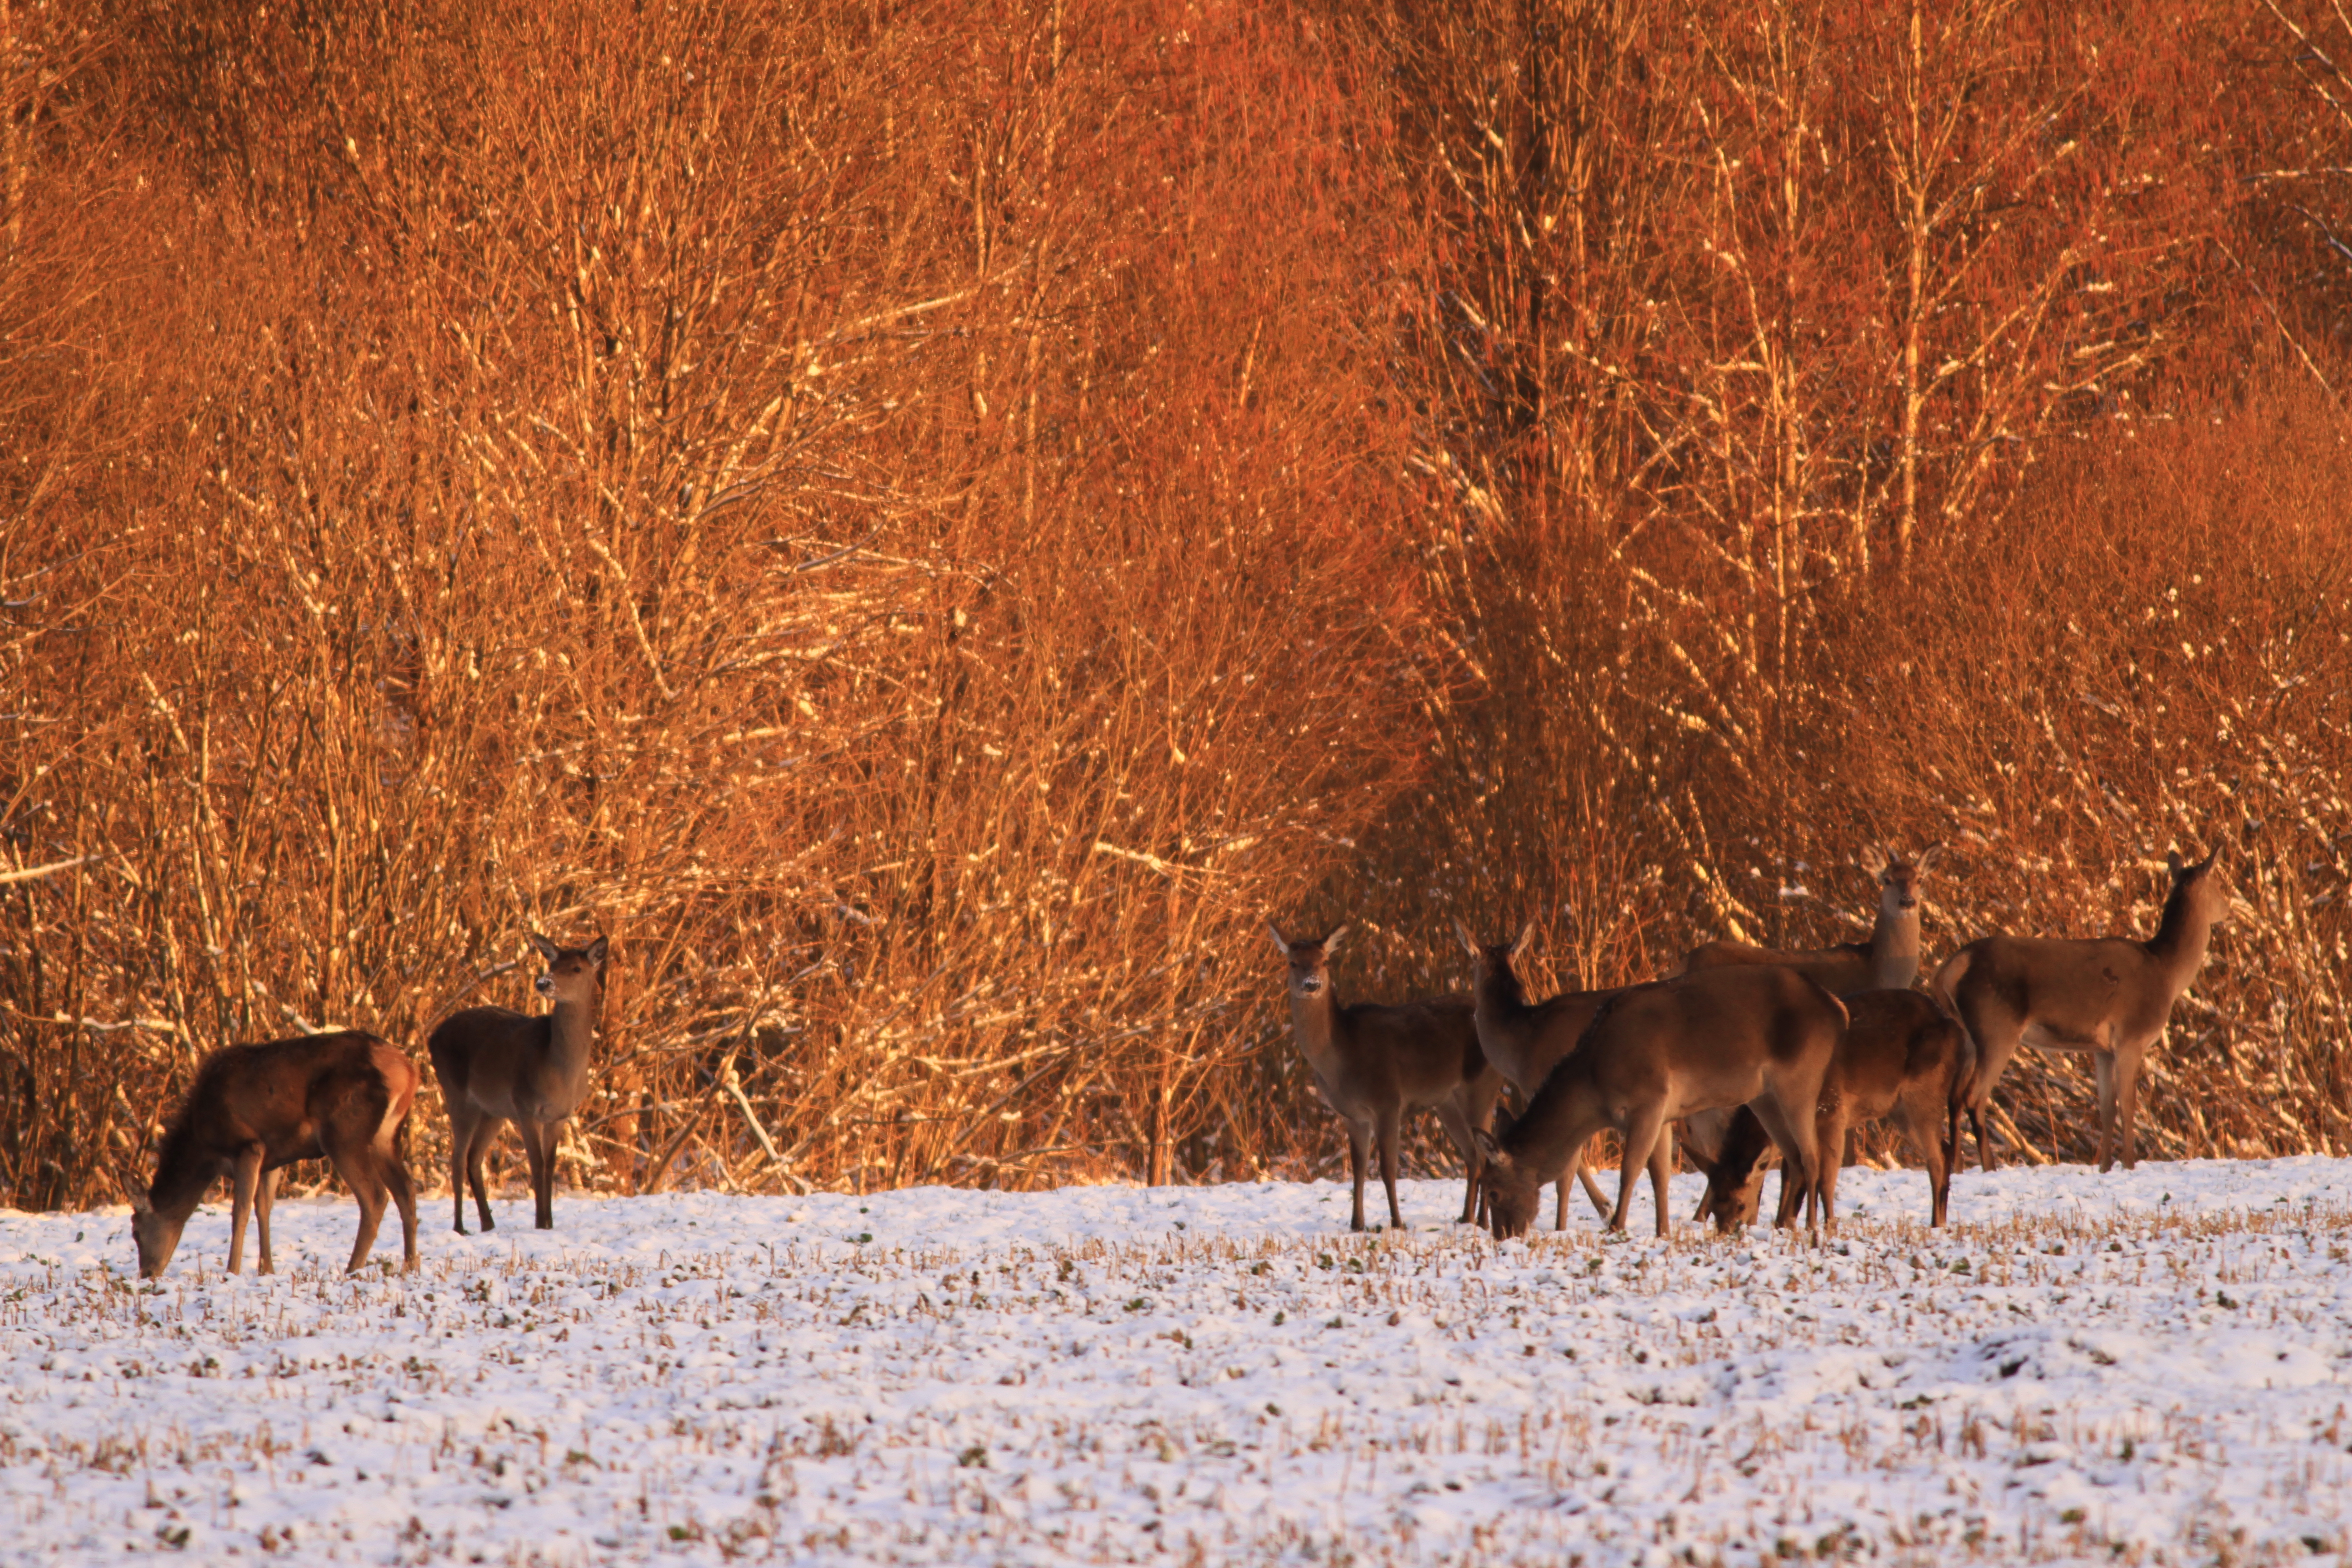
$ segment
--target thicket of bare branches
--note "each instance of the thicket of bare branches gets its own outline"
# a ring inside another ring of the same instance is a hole
[[[2157,1152],[2340,1148],[2344,1127],[2347,691],[2344,198],[2351,37],[2326,6],[2217,8],[2152,32],[2131,8],[1560,5],[1208,6],[1148,0],[942,8],[430,5],[384,10],[0,2],[0,1184],[20,1206],[104,1200],[204,1050],[333,1023],[410,1044],[454,1005],[523,1000],[523,931],[614,937],[595,1098],[568,1147],[572,1179],[608,1187],[1214,1178],[1314,1166],[1338,1147],[1294,1060],[1258,917],[1360,919],[1350,995],[1458,986],[1445,920],[1544,921],[1561,980],[1634,979],[1707,933],[1807,941],[1850,933],[1868,901],[1853,859],[1865,837],[1957,845],[1929,889],[1931,958],[1990,928],[2081,933],[2147,924],[2163,848],[2227,839],[2256,917],[2221,939],[2150,1095]],[[2011,1079],[2018,1128],[2041,1150],[2080,1153],[2086,1086],[2039,1059]]]

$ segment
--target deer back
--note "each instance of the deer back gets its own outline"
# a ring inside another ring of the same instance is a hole
[[[322,1154],[321,1133],[335,1125],[368,1142],[383,1142],[406,1115],[420,1079],[407,1056],[378,1037],[358,1031],[341,1031],[278,1041],[230,1046],[206,1057],[163,1138],[150,1197],[156,1209],[168,1212],[185,1201],[192,1206],[211,1182],[226,1173],[238,1153],[257,1145],[263,1150],[265,1170]]]

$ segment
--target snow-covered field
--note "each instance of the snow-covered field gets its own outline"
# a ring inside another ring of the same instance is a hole
[[[1601,1241],[1591,1217],[1505,1247],[1456,1226],[1457,1183],[1407,1184],[1411,1232],[1350,1237],[1339,1186],[1086,1187],[1025,1196],[945,1190],[772,1200],[697,1194],[602,1202],[561,1194],[555,1233],[530,1231],[527,1202],[507,1201],[490,1237],[451,1235],[446,1197],[427,1202],[420,1273],[341,1275],[355,1211],[346,1203],[280,1204],[278,1278],[225,1278],[226,1206],[201,1212],[163,1281],[137,1283],[124,1213],[0,1217],[0,1559],[87,1561],[154,1550],[364,1562],[715,1562],[745,1554],[823,1562],[1754,1563],[1759,1561],[2263,1563],[2342,1560],[2352,1523],[2352,1162],[2317,1159],[1962,1173],[1949,1233],[1924,1230],[1924,1176],[1848,1171],[1843,1234],[1820,1247],[1778,1234]]]

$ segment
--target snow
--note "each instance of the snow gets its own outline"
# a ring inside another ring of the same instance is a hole
[[[1570,1232],[1499,1247],[1458,1225],[1457,1182],[1404,1183],[1410,1232],[1349,1236],[1345,1187],[1326,1184],[999,1194],[941,1189],[778,1200],[704,1194],[603,1200],[560,1194],[555,1232],[529,1230],[527,1198],[504,1201],[492,1236],[453,1236],[446,1196],[426,1202],[420,1272],[341,1274],[355,1215],[347,1201],[280,1202],[276,1278],[225,1278],[226,1205],[200,1212],[162,1281],[136,1282],[125,1214],[0,1215],[0,1559],[37,1563],[181,1549],[212,1559],[289,1552],[305,1562],[700,1563],[772,1554],[812,1563],[1376,1562],[1584,1563],[2341,1561],[2352,1507],[2352,1161],[2311,1159],[1962,1173],[1949,1232],[1927,1231],[1923,1174],[1848,1171],[1841,1236],[1820,1247],[1778,1233],[1601,1240],[1580,1199]]]

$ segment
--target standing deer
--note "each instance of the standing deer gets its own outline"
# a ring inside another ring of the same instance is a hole
[[[1843,1004],[1819,985],[1785,967],[1742,965],[1627,989],[1606,1004],[1502,1141],[1483,1137],[1490,1221],[1498,1240],[1524,1234],[1536,1214],[1540,1183],[1558,1171],[1605,1126],[1617,1129],[1624,1139],[1624,1161],[1610,1228],[1622,1231],[1638,1173],[1649,1168],[1656,1192],[1657,1235],[1670,1235],[1667,1182],[1673,1158],[1669,1121],[1698,1111],[1744,1104],[1753,1109],[1800,1184],[1808,1180],[1817,1157],[1815,1121],[1822,1084],[1848,1017]]]
[[[2099,1123],[2098,1159],[2101,1172],[2111,1170],[2118,1144],[2126,1170],[2136,1165],[2134,1130],[2137,1080],[2147,1052],[2165,1033],[2173,1004],[2188,989],[2204,959],[2212,926],[2231,902],[2226,880],[2215,872],[2218,848],[2200,863],[2186,864],[2176,851],[2168,854],[2171,885],[2155,936],[2144,942],[2128,938],[2071,940],[1992,936],[1967,944],[1944,963],[1930,984],[1936,1000],[1967,1029],[1977,1057],[1967,1104],[1983,1168],[1996,1164],[1983,1112],[1998,1079],[2021,1043],[2050,1051],[2090,1052],[2094,1058]]]
[[[389,1194],[401,1212],[405,1268],[417,1263],[415,1200],[404,1159],[405,1122],[420,1077],[412,1060],[386,1041],[363,1032],[345,1031],[225,1047],[204,1059],[183,1104],[163,1135],[154,1180],[143,1193],[127,1181],[140,1275],[150,1279],[164,1272],[189,1218],[215,1181],[227,1175],[234,1184],[228,1272],[241,1273],[247,1213],[257,1219],[260,1273],[273,1273],[270,1220],[278,1168],[297,1160],[323,1157],[351,1189],[362,1212],[349,1270],[360,1269],[371,1252]]]
[[[1295,1037],[1324,1098],[1348,1125],[1353,1183],[1352,1230],[1364,1230],[1367,1139],[1376,1145],[1392,1228],[1403,1227],[1395,1186],[1402,1116],[1413,1110],[1434,1108],[1449,1137],[1463,1152],[1469,1173],[1462,1222],[1471,1223],[1476,1215],[1484,1161],[1473,1132],[1486,1128],[1503,1081],[1480,1051],[1470,998],[1453,996],[1394,1005],[1339,1004],[1328,973],[1328,959],[1347,933],[1343,925],[1319,940],[1289,940],[1269,920],[1266,929],[1288,964],[1287,985]]]
[[[1515,965],[1532,940],[1535,926],[1529,921],[1509,943],[1480,944],[1458,919],[1453,928],[1473,962],[1473,998],[1479,1047],[1486,1058],[1530,1102],[1556,1065],[1569,1054],[1600,1009],[1618,992],[1612,990],[1561,993],[1539,1004],[1529,1005]],[[1580,1157],[1580,1147],[1550,1179],[1557,1186],[1555,1229],[1566,1229],[1571,1176],[1581,1183],[1597,1213],[1606,1216],[1612,1210]]]
[[[1818,1209],[1823,1227],[1834,1231],[1834,1194],[1851,1126],[1895,1114],[1922,1157],[1930,1181],[1931,1227],[1946,1225],[1948,1206],[1951,1146],[1968,1085],[1970,1052],[1964,1031],[1928,997],[1912,990],[1880,989],[1844,997],[1850,1019],[1823,1082],[1815,1125],[1820,1157],[1818,1173],[1805,1192],[1784,1178],[1778,1223],[1788,1224],[1799,1199]],[[1705,1142],[1714,1145],[1699,1161],[1709,1183],[1698,1212],[1724,1232],[1756,1220],[1771,1141],[1754,1113],[1745,1108],[1695,1116],[1686,1126],[1685,1152]]]
[[[1688,952],[1669,977],[1729,965],[1777,965],[1794,969],[1839,996],[1874,988],[1908,988],[1916,982],[1920,962],[1919,881],[1941,847],[1935,846],[1909,863],[1875,844],[1864,847],[1860,862],[1880,887],[1879,905],[1870,942],[1836,944],[1822,950],[1778,951],[1730,941],[1710,942]]]
[[[551,1228],[556,1147],[562,1126],[585,1097],[601,978],[609,946],[602,935],[583,947],[561,947],[534,931],[529,939],[545,963],[533,989],[553,1002],[550,1014],[532,1017],[493,1005],[468,1009],[449,1016],[432,1032],[427,1047],[444,1093],[451,1127],[451,1162],[456,1231],[462,1235],[467,1184],[469,1181],[483,1232],[495,1228],[486,1194],[482,1167],[488,1144],[503,1122],[514,1121],[521,1137],[533,1188],[536,1228]]]

